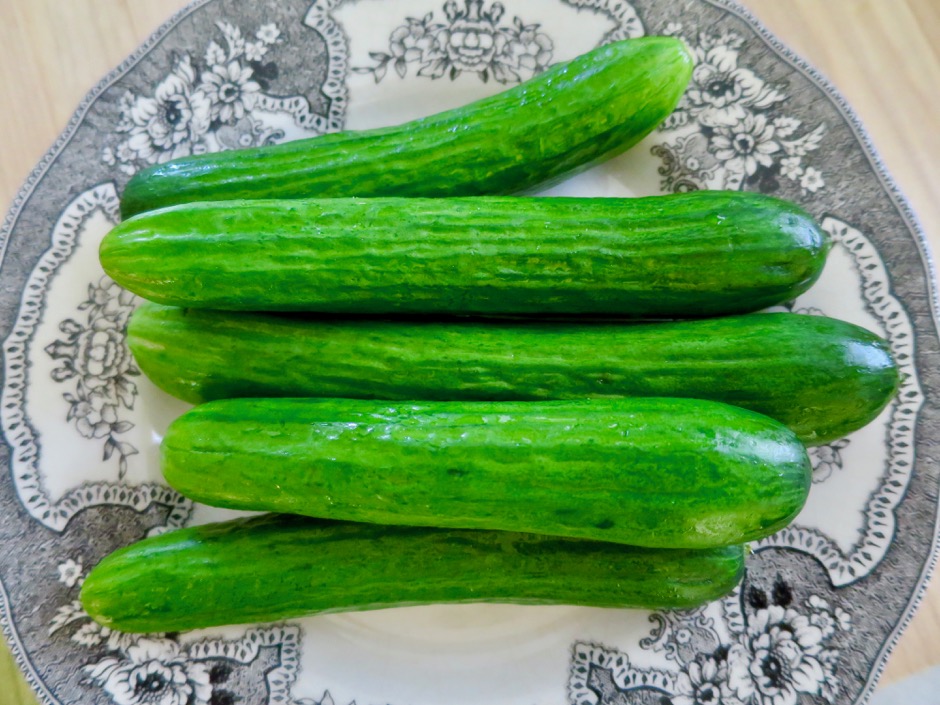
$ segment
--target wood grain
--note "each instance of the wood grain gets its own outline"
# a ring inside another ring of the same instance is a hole
[[[936,127],[940,106],[940,4],[935,0],[745,0],[744,4],[788,45],[822,71],[841,91],[860,116],[889,169],[913,205],[936,252],[940,250],[940,201],[934,192],[940,187],[940,132]],[[3,158],[0,162],[0,204],[9,204],[28,174],[67,123],[75,107],[97,80],[129,54],[145,37],[186,3],[181,0],[5,0],[0,5],[0,134],[4,136]],[[935,582],[890,660],[881,683],[894,681],[940,661],[940,586]],[[0,645],[0,700],[11,705],[24,705],[33,703],[10,658]]]

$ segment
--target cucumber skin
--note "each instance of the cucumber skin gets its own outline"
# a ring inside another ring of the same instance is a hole
[[[120,205],[123,217],[178,203],[212,200],[355,196],[447,196],[521,192],[604,160],[635,145],[674,110],[691,77],[693,61],[683,43],[671,37],[649,37],[611,43],[550,69],[521,85],[469,105],[396,126],[360,132],[341,132],[274,146],[186,157],[137,173],[125,187]]]
[[[100,259],[108,275],[135,294],[163,304],[229,310],[303,311],[339,314],[469,314],[492,315],[594,314],[641,318],[685,318],[749,312],[790,300],[807,290],[819,277],[831,244],[827,234],[797,205],[756,193],[703,191],[645,198],[522,198],[518,197],[330,199],[287,201],[242,201],[188,204],[145,214],[120,223],[100,244]]]
[[[213,506],[382,524],[517,531],[660,548],[713,548],[761,539],[786,526],[803,508],[811,482],[811,464],[801,443],[788,429],[769,418],[727,405],[691,399],[625,399],[542,402],[388,402],[339,399],[240,399],[212,402],[187,412],[171,424],[160,447],[165,480],[186,497]]]
[[[862,427],[874,419],[897,392],[899,373],[887,342],[863,328],[834,319],[785,313],[766,313],[706,320],[633,325],[445,322],[428,323],[357,320],[319,320],[270,315],[189,310],[145,304],[134,313],[128,329],[128,343],[141,370],[161,389],[192,404],[233,397],[339,397],[398,400],[541,400],[625,396],[693,397],[734,404],[769,416],[792,428],[806,445],[827,443]]]
[[[326,521],[283,515],[266,515],[179,530],[143,540],[112,553],[90,572],[81,589],[81,601],[88,614],[102,625],[125,632],[171,632],[223,625],[288,619],[307,615],[435,603],[497,602],[534,605],[552,604],[659,609],[695,607],[728,594],[743,577],[744,551],[741,546],[699,551],[666,551],[527,534],[381,526]]]

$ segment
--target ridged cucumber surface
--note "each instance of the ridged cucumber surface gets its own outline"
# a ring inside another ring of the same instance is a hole
[[[235,397],[341,397],[399,400],[537,400],[639,396],[700,398],[729,403],[765,414],[789,426],[808,445],[835,440],[873,420],[895,394],[900,377],[887,342],[864,328],[830,318],[783,313],[767,313],[694,321],[631,325],[446,322],[431,323],[369,320],[322,320],[273,315],[190,310],[145,304],[134,313],[127,332],[130,347],[142,371],[164,391],[192,403]]]
[[[535,605],[564,604],[605,607],[692,608],[730,593],[743,576],[744,551],[740,546],[694,552],[635,548],[614,544],[517,533],[378,526],[327,521],[280,515],[269,515],[183,529],[147,539],[108,555],[87,577],[80,592],[83,608],[99,623],[123,632],[173,632],[213,626],[279,620],[312,614],[436,603],[498,602]]]
[[[693,61],[681,40],[667,37],[648,37],[612,43],[556,66],[518,86],[472,104],[396,126],[365,131],[347,131],[279,145],[186,157],[137,173],[124,188],[121,204],[123,217],[177,203],[212,200],[396,195],[435,197],[520,192],[588,166],[630,148],[663,121],[675,108],[690,79]]]
[[[594,314],[647,318],[708,316],[753,311],[792,299],[810,287],[822,271],[830,244],[828,237],[798,205],[763,195],[739,192],[705,191],[647,198],[538,198],[492,197],[447,199],[401,198],[254,201],[190,204],[148,213],[123,222],[105,237],[99,252],[104,269],[116,282],[147,299],[169,305],[232,310],[302,311],[347,314]]]
[[[764,416],[724,404],[690,399],[630,398],[544,402],[386,402],[340,399],[240,399],[212,402],[189,411],[171,424],[162,442],[162,471],[167,482],[184,495],[205,504],[236,509],[281,512],[370,523],[520,531],[664,548],[709,548],[758,540],[786,526],[803,507],[810,487],[811,466],[804,447],[789,429]]]

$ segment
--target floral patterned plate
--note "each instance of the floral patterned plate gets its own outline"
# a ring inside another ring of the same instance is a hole
[[[200,0],[178,15],[95,88],[18,196],[0,232],[0,337],[3,341],[0,465],[0,620],[18,661],[44,703],[143,705],[264,705],[502,703],[779,705],[862,702],[923,590],[936,548],[938,477],[926,451],[937,442],[937,372],[924,362],[939,352],[929,257],[916,224],[845,103],[819,76],[728,0],[383,0]],[[124,345],[124,327],[136,300],[104,276],[95,257],[100,238],[118,219],[118,194],[131,173],[181,155],[277,142],[336,130],[395,123],[488,95],[602,43],[646,34],[678,34],[692,47],[698,67],[682,104],[665,125],[628,154],[552,189],[558,195],[636,195],[706,188],[758,190],[801,202],[834,238],[834,251],[818,286],[786,308],[848,319],[886,336],[904,372],[900,395],[868,429],[813,451],[814,485],[810,501],[793,526],[755,546],[744,585],[731,597],[692,612],[658,613],[558,607],[438,606],[320,617],[282,623],[142,637],[112,632],[91,622],[76,599],[87,570],[111,550],[148,535],[227,515],[189,502],[161,483],[156,455],[161,433],[183,407],[143,379]]]

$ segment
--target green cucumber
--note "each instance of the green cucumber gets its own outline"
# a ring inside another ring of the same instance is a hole
[[[540,400],[622,396],[692,397],[724,402],[762,413],[787,425],[808,445],[835,440],[873,420],[895,394],[900,377],[887,342],[859,326],[828,318],[784,313],[766,313],[697,321],[625,325],[605,324],[477,322],[426,323],[368,320],[320,320],[271,315],[189,310],[145,304],[134,313],[128,329],[128,343],[141,369],[155,384],[172,395],[193,403],[233,397],[340,397],[403,400]]]
[[[756,541],[786,526],[804,506],[811,482],[811,466],[804,447],[789,429],[764,416],[724,404],[691,399],[625,398],[544,402],[388,402],[340,399],[237,399],[212,402],[189,411],[171,424],[162,442],[162,471],[167,482],[183,495],[205,504],[234,509],[283,512],[323,518],[383,524],[519,531],[662,548],[708,548]]]
[[[81,603],[89,615],[104,626],[125,632],[173,632],[213,626],[279,620],[314,614],[436,603],[496,602],[534,605],[557,604],[658,609],[695,607],[728,594],[743,577],[744,551],[740,546],[700,551],[669,551],[518,533],[380,526],[326,521],[291,516],[269,515],[183,529],[143,540],[109,555],[89,573],[81,589]]]
[[[138,295],[163,304],[215,309],[301,311],[350,314],[597,314],[646,318],[708,316],[756,310],[791,299],[809,288],[822,271],[830,239],[799,206],[759,194],[703,191],[694,193],[633,199],[484,197],[448,199],[400,198],[220,202],[184,205],[144,214],[119,224],[102,242],[99,255],[105,270],[115,281]]]
[[[394,195],[399,196],[446,196],[520,192],[588,166],[630,148],[672,113],[688,83],[694,62],[680,39],[652,37],[610,43],[552,68],[521,85],[469,105],[396,126],[365,131],[347,131],[274,146],[186,157],[139,172],[124,189],[120,208],[124,217],[164,206],[193,201],[247,199]]]

